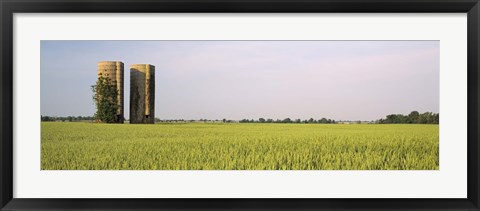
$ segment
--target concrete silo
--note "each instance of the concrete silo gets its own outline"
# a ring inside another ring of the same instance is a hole
[[[104,77],[108,77],[112,83],[116,83],[118,92],[117,101],[118,99],[117,121],[117,123],[123,123],[124,121],[124,65],[122,62],[118,61],[102,61],[97,63],[98,71],[98,77],[102,76]]]
[[[148,64],[135,64],[130,66],[130,123],[154,124],[155,116],[154,104],[155,100],[155,66]]]

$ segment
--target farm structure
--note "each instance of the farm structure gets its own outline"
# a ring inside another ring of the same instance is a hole
[[[122,62],[118,61],[101,61],[97,63],[98,71],[98,77],[103,76],[101,77],[106,77],[110,79],[111,83],[116,84],[117,89],[118,93],[117,97],[118,103],[117,118],[117,123],[123,123],[124,121],[124,65]]]
[[[154,108],[155,94],[155,66],[148,64],[135,64],[130,66],[130,123],[137,124],[154,124],[155,116]]]

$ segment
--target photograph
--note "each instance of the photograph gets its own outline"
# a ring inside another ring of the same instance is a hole
[[[440,170],[439,148],[440,40],[40,40],[40,80],[41,170],[288,170]]]

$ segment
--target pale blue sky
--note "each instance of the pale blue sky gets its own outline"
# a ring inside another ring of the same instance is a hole
[[[97,61],[122,61],[125,65],[125,117],[129,119],[129,101],[130,73],[129,68],[130,64],[148,63],[156,66],[156,94],[155,107],[156,117],[163,119],[216,119],[271,118],[275,119],[292,118],[331,118],[337,120],[375,120],[392,113],[408,114],[411,110],[439,112],[439,41],[41,41],[41,114],[55,116],[90,116],[94,114],[95,108],[91,98],[92,93],[90,87],[97,79]]]

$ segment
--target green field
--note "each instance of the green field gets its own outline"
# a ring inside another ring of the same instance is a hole
[[[142,125],[118,124],[106,124],[58,122],[41,122],[41,169],[46,170],[198,170],[204,169],[215,170],[381,170],[439,170],[439,125],[417,125],[371,124],[351,125],[329,124],[298,124],[214,123],[210,124],[200,123]]]

